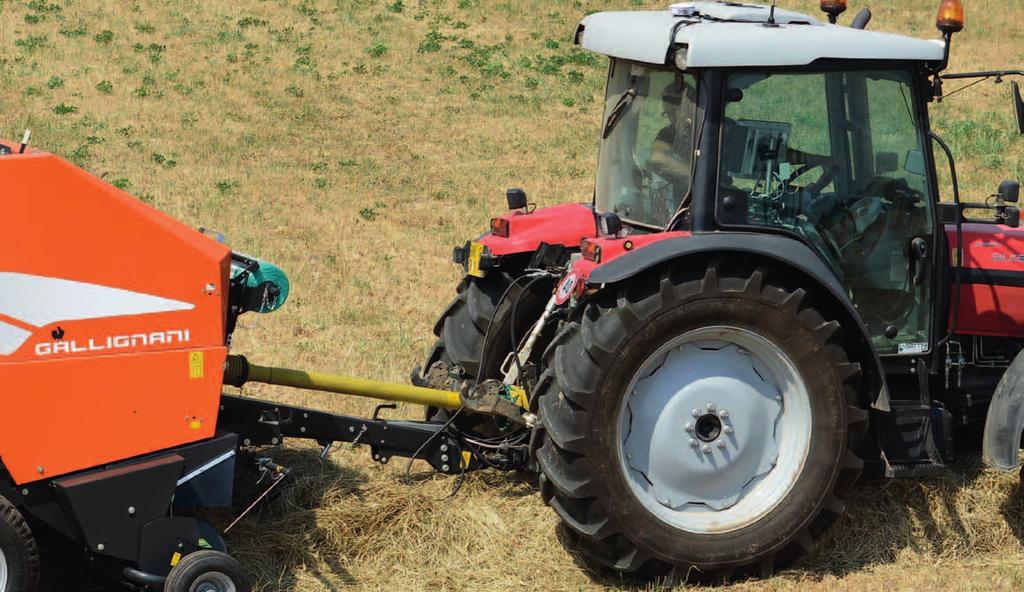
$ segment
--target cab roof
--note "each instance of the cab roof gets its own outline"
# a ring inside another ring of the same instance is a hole
[[[779,8],[775,13],[776,26],[766,26],[770,7],[719,1],[700,1],[680,4],[687,16],[675,16],[671,10],[654,11],[603,12],[590,15],[583,19],[576,32],[576,43],[589,50],[613,57],[654,64],[671,63],[670,49],[676,46],[687,46],[686,64],[687,68],[766,66],[803,66],[820,59],[942,61],[945,43],[941,40],[927,40],[824,23],[810,16]]]

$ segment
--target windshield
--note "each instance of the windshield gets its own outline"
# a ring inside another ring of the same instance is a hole
[[[607,92],[596,195],[597,211],[611,211],[627,222],[659,227],[665,226],[676,212],[690,187],[695,115],[696,83],[694,76],[674,70],[658,69],[616,60],[612,63]]]

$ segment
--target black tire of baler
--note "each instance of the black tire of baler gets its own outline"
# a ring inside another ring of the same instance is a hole
[[[202,575],[213,572],[218,572],[230,578],[237,588],[237,592],[251,592],[251,587],[242,567],[235,559],[228,554],[212,550],[200,550],[184,556],[168,575],[164,587],[164,592],[189,592],[192,585]]]
[[[521,297],[517,310],[517,338],[521,338],[543,308],[551,289],[551,282],[539,281],[527,294],[520,294],[527,281],[521,281],[509,291],[505,303],[495,317],[495,310],[502,296],[514,278],[507,274],[492,272],[484,278],[467,277],[459,287],[457,294],[435,325],[436,343],[427,360],[424,371],[439,360],[462,366],[466,378],[499,378],[500,368],[511,349],[509,330],[511,307],[508,303]],[[449,411],[429,406],[426,413],[427,421],[445,421],[449,416]],[[487,352],[482,352],[483,343],[493,316],[495,327],[488,337]],[[543,349],[542,344],[535,349],[538,358]]]
[[[7,562],[8,573],[7,592],[34,592],[38,589],[40,577],[40,558],[38,546],[29,525],[17,508],[6,499],[0,496],[0,545]]]
[[[720,582],[751,576],[765,576],[807,554],[845,509],[840,499],[858,479],[863,463],[853,452],[866,429],[868,416],[861,403],[861,365],[849,362],[839,322],[825,319],[815,307],[812,293],[784,279],[790,275],[750,263],[712,261],[704,265],[675,265],[635,278],[602,300],[588,304],[577,322],[567,322],[546,352],[546,368],[537,387],[540,420],[534,440],[542,496],[562,520],[564,538],[592,564],[643,580]],[[665,341],[694,327],[733,323],[765,335],[791,335],[782,346],[804,375],[811,397],[813,424],[810,457],[792,490],[776,509],[752,525],[721,535],[698,535],[679,530],[655,518],[637,501],[620,469],[614,429],[622,393],[640,363]]]

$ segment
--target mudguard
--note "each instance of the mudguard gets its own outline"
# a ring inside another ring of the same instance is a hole
[[[644,270],[664,262],[702,253],[753,255],[766,258],[788,267],[825,288],[834,300],[839,321],[849,331],[855,331],[855,356],[862,366],[868,385],[873,408],[889,412],[889,398],[881,362],[864,324],[834,272],[809,247],[794,239],[777,235],[736,232],[711,232],[661,240],[622,255],[594,268],[586,279],[588,284],[611,284],[625,280]]]
[[[999,382],[988,409],[983,436],[983,461],[991,467],[1006,471],[1015,471],[1019,466],[1018,454],[1021,447],[1021,439],[1024,428],[1024,352],[1020,352],[1010,365]]]

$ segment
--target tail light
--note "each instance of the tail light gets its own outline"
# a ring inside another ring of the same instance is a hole
[[[500,218],[491,218],[491,231],[493,235],[504,238],[508,238],[510,235],[510,225],[507,219],[498,217]]]
[[[588,239],[583,241],[581,245],[581,254],[584,259],[590,261],[597,263],[600,263],[601,255],[601,246],[596,242]]]

